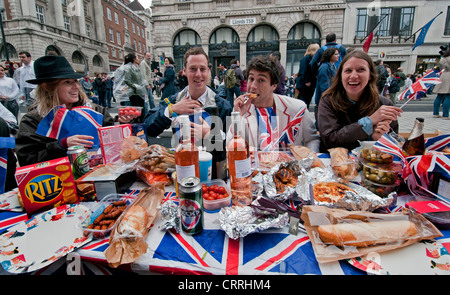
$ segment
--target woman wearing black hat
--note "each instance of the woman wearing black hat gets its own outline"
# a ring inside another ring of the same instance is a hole
[[[95,131],[97,126],[108,126],[114,124],[114,120],[106,109],[89,101],[82,89],[78,79],[83,77],[83,74],[76,73],[64,56],[45,56],[36,60],[34,64],[36,79],[26,81],[32,84],[38,84],[35,94],[35,101],[28,111],[22,118],[16,138],[16,153],[20,166],[28,165],[66,156],[68,146],[83,145],[88,149],[99,142]],[[93,116],[97,122],[82,120],[86,113]],[[119,121],[125,121],[129,118],[119,118]],[[59,118],[57,114],[65,114]],[[68,121],[72,116],[74,121]],[[41,130],[48,130],[47,134]],[[74,124],[77,120],[80,125]],[[57,132],[51,133],[56,129]]]

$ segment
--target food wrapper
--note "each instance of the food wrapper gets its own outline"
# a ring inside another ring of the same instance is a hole
[[[271,168],[269,172],[264,175],[263,174],[264,190],[268,197],[271,198],[282,201],[285,201],[293,198],[296,194],[296,187],[298,184],[291,187],[291,186],[286,185],[284,191],[280,193],[277,190],[274,179],[275,175],[280,169],[284,167],[289,168],[294,172],[294,176],[298,178],[301,173],[302,169],[298,162],[294,160],[295,161],[284,162],[286,163],[280,163]]]
[[[148,147],[147,142],[139,137],[135,136],[129,136],[131,137],[124,138],[122,143],[122,147],[120,153],[120,159],[124,162],[126,163],[136,161],[143,155],[147,148]]]
[[[348,191],[341,199],[334,203],[313,200],[315,205],[319,205],[334,208],[340,208],[350,210],[373,211],[379,208],[384,208],[395,205],[397,200],[397,193],[395,192],[390,193],[387,197],[383,198],[373,193],[364,187],[354,183],[345,181],[337,177],[331,168],[322,168],[316,167],[302,173],[298,178],[298,183],[295,189],[299,198],[303,199],[305,201],[311,201],[310,186],[322,182],[337,182],[345,184],[355,192]]]
[[[285,226],[289,223],[289,213],[287,212],[279,214],[276,209],[261,207],[255,199],[251,205],[242,207],[238,206],[225,207],[220,210],[219,215],[219,220],[221,228],[223,229],[230,238],[235,240],[246,236],[252,233],[260,232],[270,228],[281,228]]]
[[[180,232],[181,223],[181,219],[179,211],[179,206],[172,200],[167,200],[162,204],[160,208],[160,212],[162,217],[162,221],[160,226],[158,227],[162,230],[166,230],[173,229],[178,233]]]
[[[175,157],[173,152],[162,146],[157,144],[149,146],[140,158],[138,164],[149,171],[157,173],[170,173],[174,172],[176,167],[175,164]]]
[[[358,176],[358,163],[353,160],[348,154],[348,149],[344,148],[333,148],[328,150],[330,154],[331,162],[331,166],[334,172],[337,176],[346,180],[350,181],[354,179]]]
[[[153,185],[159,183],[161,183],[165,185],[169,185],[173,182],[171,177],[170,174],[153,172],[142,166],[138,163],[135,167],[137,177],[143,181],[148,185]]]
[[[157,216],[160,204],[164,197],[165,190],[163,184],[157,184],[142,190],[133,204],[126,209],[116,222],[116,226],[111,233],[109,241],[109,246],[104,253],[108,262],[111,267],[117,267],[123,264],[131,263],[147,251],[147,247],[146,238],[153,222]],[[123,234],[118,231],[120,225],[127,213],[127,211],[135,206],[140,206],[145,209],[148,215],[148,219],[143,231],[138,234]]]
[[[404,211],[387,214],[380,214],[361,211],[350,211],[339,209],[333,209],[321,206],[304,206],[301,217],[304,223],[307,233],[311,240],[317,261],[322,263],[366,255],[372,252],[379,253],[407,246],[424,239],[430,239],[443,236],[441,232],[430,222],[421,215],[406,209]]]
[[[304,146],[292,145],[289,146],[289,147],[295,158],[295,159],[299,161],[307,159],[311,161],[309,165],[310,168],[321,167],[325,167],[325,165],[320,159],[317,155],[308,148]]]
[[[258,165],[260,170],[264,170],[267,171],[271,169],[273,167],[280,164],[281,163],[289,162],[290,161],[295,160],[295,158],[286,152],[282,151],[269,151],[267,152],[263,151],[259,151],[257,152],[258,160]]]

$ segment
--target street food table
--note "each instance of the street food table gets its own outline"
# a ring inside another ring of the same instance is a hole
[[[228,237],[226,233],[221,229],[218,219],[219,213],[204,213],[204,229],[200,234],[192,236],[170,230],[160,230],[161,218],[160,214],[156,219],[147,237],[148,251],[131,264],[119,267],[133,272],[143,274],[153,273],[170,274],[185,274],[244,275],[267,274],[336,274],[355,275],[366,274],[364,269],[371,261],[356,259],[343,260],[327,263],[319,263],[316,259],[311,241],[306,232],[299,231],[297,235],[290,234],[287,227],[279,229],[270,229],[235,240]],[[426,269],[435,269],[437,273],[449,274],[450,264],[450,230],[440,230],[444,236],[436,239],[439,245],[427,246],[427,243],[420,242],[410,246],[392,251],[397,254],[388,257],[394,256],[394,263],[408,267],[419,259],[415,256],[408,257],[409,249],[420,247],[412,252],[423,256]],[[81,257],[82,262],[107,266],[104,252],[108,247],[109,237],[102,239],[94,239],[74,252]],[[25,212],[0,211],[0,233],[17,223],[28,220]],[[178,201],[172,185],[166,188],[165,201],[170,200]],[[127,193],[136,194],[146,185],[138,180]],[[404,204],[407,196],[399,196],[397,206],[388,209],[394,211],[400,210]],[[433,259],[445,257],[444,263],[434,263]],[[65,261],[62,257],[58,262],[65,265]],[[419,269],[413,269],[418,274],[424,273]],[[434,248],[438,253],[431,254]],[[326,154],[321,156],[326,159]]]

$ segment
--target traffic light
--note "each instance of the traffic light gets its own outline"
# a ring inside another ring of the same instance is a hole
[[[441,49],[439,52],[439,54],[442,56],[448,49],[449,51],[450,46],[450,42],[448,45],[444,45],[440,46],[440,50]]]

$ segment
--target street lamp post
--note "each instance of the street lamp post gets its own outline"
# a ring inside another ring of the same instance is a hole
[[[11,78],[13,74],[12,66],[9,60],[9,57],[6,40],[3,25],[3,13],[5,12],[5,8],[1,6],[0,11],[0,25],[3,43],[3,46],[7,63],[8,63],[8,71]]]

